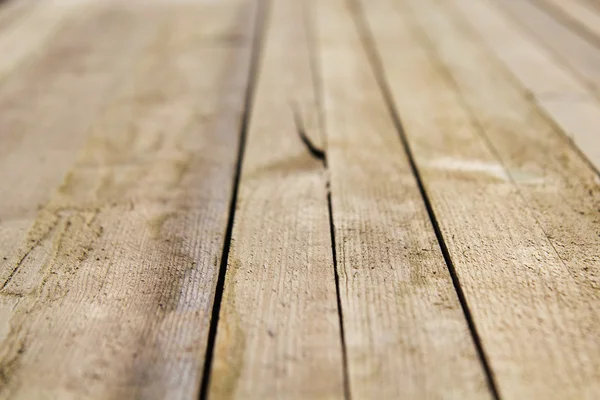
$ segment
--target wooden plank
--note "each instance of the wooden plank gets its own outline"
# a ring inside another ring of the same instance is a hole
[[[499,67],[491,54],[483,50],[473,35],[467,35],[445,1],[413,0],[395,3],[398,17],[389,17],[389,25],[382,22],[384,17],[393,13],[389,4],[375,15],[372,25],[396,106],[400,112],[417,165],[467,301],[502,398],[592,398],[598,392],[600,349],[596,336],[598,329],[598,279],[593,267],[598,264],[598,229],[600,225],[597,212],[600,196],[595,174],[566,143],[553,124],[547,121]],[[403,52],[391,52],[391,47],[402,48]]]
[[[538,40],[554,52],[557,58],[568,67],[598,94],[600,90],[600,49],[582,38],[565,26],[527,0],[528,1],[516,0],[493,0],[499,9],[505,10]]]
[[[590,4],[585,1],[577,0],[571,0],[567,2],[559,0],[538,0],[541,4],[555,12],[560,14],[569,21],[582,28],[584,32],[591,33],[593,40],[600,40],[600,13]]]
[[[343,372],[342,351],[328,213],[326,185],[327,179],[322,160],[315,158],[304,144],[299,130],[306,127],[294,108],[296,104],[314,105],[314,94],[306,90],[311,88],[307,36],[302,17],[302,3],[294,0],[273,1],[268,16],[264,49],[261,59],[239,189],[239,193],[216,343],[210,398],[269,399],[343,398]]]
[[[120,92],[92,127],[91,136],[75,164],[48,205],[41,210],[7,271],[3,270],[0,298],[5,313],[0,338],[0,399],[59,398],[192,398],[199,388],[216,277],[221,254],[237,154],[237,145],[248,71],[253,15],[248,2],[223,2],[131,3],[142,16],[151,8],[162,17],[155,34]]]
[[[0,277],[11,271],[11,263],[39,209],[45,206],[71,166],[88,136],[90,124],[116,90],[122,76],[145,45],[156,32],[155,26],[159,16],[156,12],[140,12],[134,8],[108,6],[89,13],[89,18],[82,18],[77,24],[57,35],[53,42],[34,63],[18,71],[0,86],[0,126],[2,147],[0,145],[0,190],[3,194],[0,198]]]
[[[331,176],[332,204],[341,301],[346,344],[351,397],[358,399],[397,398],[489,398],[484,375],[450,276],[410,166],[361,41],[350,10],[343,0],[315,2],[317,18],[318,57],[321,61],[327,156]],[[398,54],[399,44],[392,52]]]
[[[92,0],[47,0],[35,5],[31,5],[24,15],[0,31],[0,69],[0,82],[13,70],[30,58],[51,39],[60,28],[67,25],[75,19],[83,17],[79,14],[87,10],[86,5],[90,4]]]
[[[537,103],[562,129],[600,171],[600,137],[598,137],[596,127],[600,125],[600,104],[598,100],[582,82],[572,75],[560,65],[556,63],[552,54],[519,30],[515,23],[498,11],[488,2],[483,1],[475,2],[460,0],[454,0],[455,4],[481,37],[519,81],[521,85],[529,91]]]

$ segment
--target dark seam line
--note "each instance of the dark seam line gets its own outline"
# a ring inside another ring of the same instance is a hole
[[[469,104],[461,90],[459,85],[453,75],[446,69],[441,66],[441,64],[438,70],[455,89],[458,94],[459,101],[468,116],[469,120],[484,143],[492,155],[502,167],[506,175],[525,204],[527,204],[528,208],[533,209],[530,203],[523,193],[520,187],[514,179],[507,166],[490,137],[486,133],[485,126],[477,117],[473,109]],[[536,112],[557,132],[563,132],[553,119],[545,115],[545,112],[539,105],[533,104]],[[548,242],[563,265],[568,269],[551,239],[538,218],[534,215],[534,220],[545,236]],[[428,52],[434,54],[438,54],[438,52],[430,39],[421,28],[421,37],[428,45]],[[508,69],[503,69],[502,65],[499,65],[500,72],[506,75],[507,79],[513,80],[516,86],[521,86],[520,84]],[[579,154],[583,157],[583,161],[588,161],[592,169],[598,174],[598,171],[581,152]],[[568,142],[576,150],[578,150],[577,146],[571,141]],[[484,42],[478,41],[482,47],[486,47]],[[562,135],[565,139],[569,139],[567,135]],[[465,25],[463,23],[462,27],[464,32]]]
[[[351,400],[351,395],[348,362],[347,349],[344,326],[343,310],[342,309],[340,289],[340,283],[336,253],[335,228],[333,217],[333,212],[330,183],[328,180],[327,185],[327,197],[329,220],[330,235],[332,244],[332,253],[334,268],[334,272],[336,291],[336,297],[338,312],[338,316],[340,328],[340,337],[342,349],[344,396],[346,400]],[[327,168],[327,162],[324,160],[325,167]]]
[[[326,167],[325,160],[325,152],[321,149],[317,148],[311,141],[306,134],[305,128],[303,124],[302,118],[298,111],[296,106],[293,102],[291,105],[294,120],[297,132],[301,140],[308,150],[313,157],[324,162],[324,167]]]
[[[344,396],[345,400],[351,400],[351,394],[350,390],[346,344],[340,291],[338,267],[337,262],[335,235],[335,229],[333,217],[329,172],[326,154],[324,151],[317,149],[306,135],[301,119],[293,105],[292,107],[296,129],[298,134],[312,156],[316,158],[322,162],[324,170],[327,175],[326,186],[328,210],[329,227],[332,246],[332,257],[334,269],[334,276],[335,280],[338,317],[340,328],[340,336],[342,357]]]
[[[233,228],[242,166],[250,117],[253,108],[256,82],[259,69],[260,57],[266,29],[264,23],[268,9],[268,0],[257,0],[258,4],[255,18],[254,29],[255,34],[253,39],[248,81],[244,99],[245,105],[240,128],[240,138],[236,168],[226,230],[213,306],[211,317],[204,364],[203,375],[200,388],[199,399],[204,400],[208,399],[210,379],[220,312],[223,295]]]
[[[359,0],[347,0],[353,12],[355,22],[358,28],[363,46],[367,54],[390,115],[397,131],[416,181],[443,256],[446,263],[465,318],[485,374],[488,387],[494,399],[499,400],[500,398],[494,376],[485,352],[457,274],[434,211],[423,182],[399,116],[395,108],[385,75],[384,69],[374,44],[374,40],[364,16]]]
[[[341,297],[339,272],[337,260],[337,250],[335,238],[335,228],[333,216],[333,208],[331,194],[331,177],[327,159],[328,139],[325,124],[326,117],[323,104],[323,80],[318,68],[320,60],[317,48],[315,34],[316,28],[312,21],[313,14],[309,14],[311,9],[307,6],[313,3],[307,2],[303,2],[303,17],[304,29],[307,41],[309,56],[309,64],[318,115],[318,125],[321,137],[323,149],[323,163],[327,177],[326,186],[328,209],[330,235],[332,247],[332,258],[334,266],[334,275],[336,291],[336,297],[340,335],[343,369],[344,399],[349,400],[352,398],[351,391],[346,340],[343,312]]]

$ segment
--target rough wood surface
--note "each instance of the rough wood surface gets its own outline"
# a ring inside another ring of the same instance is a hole
[[[472,2],[467,0],[452,1],[478,33],[472,36],[475,42],[478,36],[487,44],[514,75],[523,87],[529,91],[536,102],[564,131],[595,166],[600,171],[600,137],[596,128],[600,125],[600,103],[592,91],[558,62],[549,51],[532,39],[519,28],[516,23],[502,13],[498,13],[490,3],[485,1]]]
[[[429,60],[418,66],[417,57],[411,57],[411,74],[395,92],[397,99],[407,99],[400,109],[415,103],[415,95],[409,98],[401,93],[416,93],[408,86],[419,75],[431,93],[422,114],[408,111],[405,118],[407,132],[415,144],[415,155],[423,170],[426,186],[471,310],[501,396],[508,398],[592,398],[598,392],[600,349],[596,336],[598,329],[598,277],[593,268],[599,261],[600,240],[597,234],[600,224],[597,211],[600,194],[595,174],[556,130],[527,99],[522,88],[516,88],[490,55],[481,49],[474,38],[466,35],[444,1],[409,1],[413,13],[404,7],[404,25],[418,20],[421,26],[413,31],[429,46]],[[428,120],[431,130],[429,135],[410,128],[410,120],[418,127]],[[446,143],[438,159],[430,156],[437,143]],[[432,144],[420,150],[421,143],[429,136]],[[392,75],[398,71],[395,64],[388,69]],[[437,80],[429,72],[437,68]],[[460,107],[465,103],[469,113]]]
[[[600,48],[581,37],[543,10],[534,5],[531,0],[493,0],[498,8],[508,13],[516,20],[534,37],[554,52],[557,58],[563,63],[567,65],[597,93],[600,94]]]
[[[596,399],[600,390],[600,90],[600,0],[107,0],[0,0],[0,400],[17,399],[413,399]]]
[[[314,156],[303,142],[300,132],[305,126],[296,108],[298,104],[314,104],[310,74],[307,37],[300,3],[292,0],[277,0],[272,3],[265,22],[266,36],[257,74],[256,88],[242,170],[222,306],[218,328],[211,384],[210,399],[343,399],[343,366],[326,191],[327,179],[323,162]]]
[[[154,13],[156,26],[151,40],[128,73],[120,89],[90,130],[90,137],[58,191],[40,211],[15,255],[2,271],[0,302],[3,316],[0,332],[0,399],[53,398],[193,398],[199,387],[212,301],[231,194],[250,52],[252,13],[242,2],[195,2],[171,3],[130,3],[122,7],[135,7],[134,13],[147,17]],[[136,22],[119,14],[120,5],[114,3],[116,19],[125,18],[124,24]]]
[[[484,398],[488,395],[484,376],[456,294],[415,180],[363,46],[352,13],[343,0],[316,2],[318,57],[321,61],[327,158],[331,176],[332,204],[340,290],[352,398],[360,399],[393,398]]]
[[[89,133],[89,126],[121,83],[125,73],[156,31],[154,27],[158,17],[158,13],[140,13],[134,9],[125,7],[115,11],[110,6],[90,13],[89,18],[83,18],[70,29],[66,29],[55,37],[52,45],[47,47],[34,63],[16,71],[0,87],[0,128],[1,134],[0,159],[0,234],[0,277],[12,270],[11,263],[23,238],[40,208],[44,207],[77,157],[77,152],[84,145]]]

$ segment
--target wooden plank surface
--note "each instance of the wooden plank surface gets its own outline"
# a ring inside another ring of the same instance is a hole
[[[587,157],[596,169],[600,170],[600,136],[597,131],[597,126],[600,126],[600,102],[591,90],[558,62],[548,50],[524,33],[510,17],[497,12],[490,2],[482,1],[474,2],[463,0],[454,0],[453,2],[480,36],[514,75],[521,85],[529,91],[537,103],[552,118]]]
[[[0,55],[0,83],[9,72],[23,63],[51,40],[54,35],[62,26],[71,24],[74,18],[81,18],[91,7],[91,0],[48,0],[35,4],[14,5],[6,11],[8,15],[0,14]]]
[[[83,18],[75,25],[59,34],[34,63],[18,70],[0,86],[0,129],[1,133],[0,160],[0,218],[0,276],[5,277],[12,270],[11,264],[28,229],[34,221],[38,210],[46,204],[77,157],[77,153],[88,137],[89,126],[117,89],[125,73],[156,31],[154,27],[158,19],[158,13],[140,13],[133,9],[125,7],[115,10],[109,6],[90,12],[89,18]]]
[[[582,30],[579,30],[580,34],[591,34],[592,40],[596,40],[600,41],[600,11],[584,0],[571,0],[567,1],[555,0],[537,0],[542,7],[545,7],[560,15],[571,23],[573,23]]]
[[[119,20],[120,7],[132,7],[141,17],[158,16],[153,37],[128,74],[119,92],[90,130],[90,137],[72,168],[48,204],[42,208],[8,267],[3,269],[0,297],[3,313],[0,348],[0,398],[190,398],[198,393],[213,295],[222,248],[237,154],[236,150],[248,73],[253,14],[247,3],[229,1],[216,3],[201,2],[112,4]]]
[[[213,399],[326,399],[343,398],[343,363],[328,213],[326,185],[327,179],[322,160],[314,157],[303,142],[300,131],[306,127],[295,106],[302,104],[315,106],[310,75],[307,34],[302,16],[302,3],[291,0],[278,0],[273,2],[267,14],[264,47],[256,74],[257,80],[241,177],[221,312],[218,327],[210,394]]]
[[[503,10],[511,15],[516,20],[534,37],[554,52],[557,58],[563,63],[570,67],[572,71],[584,80],[596,93],[600,93],[600,48],[581,37],[538,7],[530,0],[494,0],[499,10]]]
[[[381,51],[397,106],[402,113],[404,124],[442,232],[462,286],[502,398],[592,398],[597,391],[599,348],[595,333],[599,329],[594,304],[598,304],[597,276],[591,269],[598,261],[598,191],[595,174],[566,143],[564,139],[512,83],[471,35],[467,37],[444,2],[427,0],[396,3],[403,19],[394,24],[393,37],[403,37],[401,56],[389,56],[390,52]],[[411,26],[412,36],[397,29]]]
[[[347,352],[351,397],[356,399],[385,398],[485,398],[489,396],[483,372],[448,271],[416,182],[360,39],[351,11],[343,0],[316,1],[318,58],[321,62],[327,158],[331,176],[332,204],[340,293]]]
[[[0,399],[165,399],[338,399],[437,398],[460,399],[595,399],[600,391],[600,149],[600,33],[598,0],[313,0],[135,0],[130,2],[86,0],[0,1]]]

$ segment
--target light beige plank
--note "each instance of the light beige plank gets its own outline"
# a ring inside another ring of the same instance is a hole
[[[316,2],[319,59],[322,63],[323,98],[328,142],[327,155],[331,177],[332,205],[351,394],[356,399],[427,398],[481,399],[489,397],[484,375],[446,265],[410,166],[376,80],[349,9],[343,0]],[[386,15],[377,15],[377,23],[383,25]]]
[[[83,16],[93,0],[46,0],[35,5],[16,21],[0,31],[0,69],[0,82],[20,65],[33,56],[51,40],[56,32],[62,27]]]
[[[312,156],[297,131],[303,126],[296,126],[293,107],[297,104],[309,104],[311,87],[307,39],[302,20],[302,4],[293,0],[279,0],[272,2],[266,23],[266,36],[261,61],[242,171],[223,300],[217,334],[210,399],[343,399],[343,368],[341,338],[337,309],[335,279],[327,206],[326,177],[323,161]]]
[[[483,1],[473,2],[465,0],[454,0],[453,2],[486,43],[515,76],[522,86],[530,92],[536,102],[562,129],[573,141],[596,167],[600,170],[600,137],[596,128],[600,125],[600,103],[597,97],[581,82],[555,61],[551,53],[520,30],[516,23],[493,7],[489,2]]]
[[[395,2],[399,15],[386,33],[396,41],[381,41],[380,49],[392,91],[422,176],[497,383],[501,398],[592,399],[598,390],[600,349],[596,333],[599,329],[597,277],[593,269],[599,260],[597,233],[600,222],[596,213],[600,191],[593,172],[557,131],[525,96],[522,88],[516,88],[491,55],[482,49],[473,35],[467,35],[446,1],[412,0],[405,2]],[[392,54],[386,44],[402,47],[403,51]],[[382,16],[390,13],[389,7],[381,11]]]
[[[18,71],[0,87],[0,130],[1,134],[0,159],[0,227],[0,277],[12,270],[11,263],[39,209],[45,206],[75,160],[89,133],[89,126],[118,88],[125,72],[154,34],[159,16],[157,12],[143,12],[131,7],[116,7],[107,5],[58,35],[36,62]]]
[[[247,2],[225,2],[137,3],[135,11],[143,15],[153,8],[161,17],[157,31],[116,98],[91,128],[91,137],[51,202],[41,210],[7,271],[3,270],[0,298],[5,313],[0,338],[0,399],[59,398],[63,399],[110,398],[193,398],[199,387],[215,283],[222,249],[237,153],[238,137],[248,71],[253,13]]]
[[[596,94],[600,93],[600,50],[592,44],[581,37],[537,7],[529,0],[493,0],[499,10],[503,10],[508,13],[516,20],[537,40],[555,53],[556,59],[568,66],[574,74],[583,79],[586,84],[593,88]]]
[[[596,36],[597,39],[600,40],[600,14],[595,10],[593,6],[587,2],[582,0],[538,0],[542,4],[553,9],[554,10],[575,23],[588,32]]]

